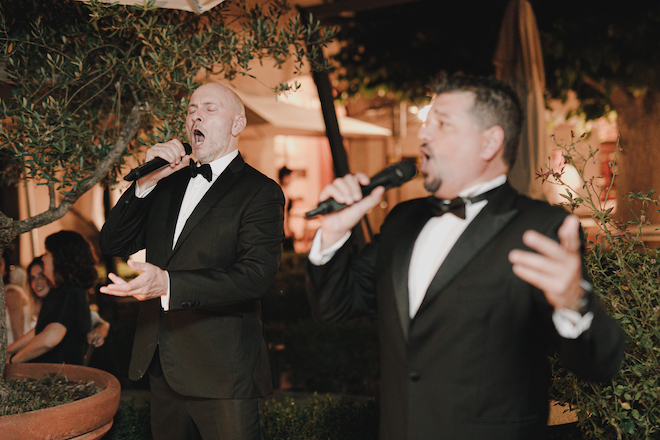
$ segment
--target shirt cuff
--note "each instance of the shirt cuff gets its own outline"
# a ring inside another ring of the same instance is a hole
[[[166,276],[167,274],[167,283],[168,285],[166,294],[160,297],[162,309],[165,311],[169,311],[170,301],[170,283],[169,272],[165,271]]]
[[[140,190],[139,185],[136,181],[135,190],[135,196],[138,198],[144,198],[150,194],[156,186],[156,185],[153,186],[143,191]]]
[[[331,260],[339,249],[347,242],[351,235],[351,232],[347,232],[345,236],[323,251],[321,249],[321,240],[322,230],[320,227],[314,236],[310,250],[308,254],[308,258],[311,263],[316,266],[320,266],[324,265]]]
[[[577,311],[569,309],[558,309],[554,311],[552,318],[556,329],[559,335],[567,339],[577,339],[579,336],[590,328],[594,316],[592,312],[589,312],[584,315],[582,315]]]

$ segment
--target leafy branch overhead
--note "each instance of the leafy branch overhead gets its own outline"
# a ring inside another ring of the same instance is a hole
[[[15,183],[21,176],[51,186],[51,210],[59,200],[76,199],[94,184],[103,181],[109,185],[116,180],[124,157],[136,151],[136,134],[141,133],[140,142],[150,143],[182,135],[187,96],[207,74],[230,80],[242,75],[254,78],[250,66],[251,60],[270,60],[277,69],[290,59],[298,74],[308,62],[313,70],[328,68],[315,62],[317,55],[334,36],[334,30],[322,28],[312,19],[301,20],[283,0],[272,0],[258,6],[246,0],[227,0],[202,16],[182,11],[155,8],[152,1],[145,6],[123,6],[92,2],[31,0],[26,1],[6,0],[0,8],[0,55],[11,84],[13,98],[2,102],[2,124],[0,132],[1,159],[5,165],[2,180]],[[286,91],[291,87],[285,83],[274,88],[274,92]]]

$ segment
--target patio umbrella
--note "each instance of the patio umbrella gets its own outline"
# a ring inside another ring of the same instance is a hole
[[[200,14],[211,9],[224,1],[225,0],[155,0],[154,6],[161,8],[177,9],[189,11]],[[106,0],[108,1],[117,2],[124,5],[143,5],[147,3],[147,0]]]
[[[509,181],[520,192],[536,199],[544,198],[540,180],[535,178],[537,172],[547,163],[548,154],[544,98],[545,80],[543,60],[537,24],[531,6],[527,0],[511,0],[507,6],[500,31],[499,38],[493,61],[497,78],[511,85],[520,98],[525,118],[521,135],[521,142],[516,163],[509,173]]]

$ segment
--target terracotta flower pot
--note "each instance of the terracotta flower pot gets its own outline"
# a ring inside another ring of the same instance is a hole
[[[92,396],[69,403],[45,409],[7,416],[0,417],[0,436],[4,440],[60,440],[65,439],[88,440],[100,439],[112,426],[114,416],[118,408],[120,396],[120,384],[114,376],[102,370],[75,365],[26,363],[27,364],[6,364],[5,379],[28,378],[41,378],[54,373],[65,376],[72,381],[86,380],[94,382],[102,391]]]

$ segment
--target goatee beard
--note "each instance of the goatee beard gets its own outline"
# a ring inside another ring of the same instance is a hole
[[[430,181],[428,181],[425,175],[424,183],[424,187],[429,193],[433,194],[439,189],[442,183],[442,179],[435,179]]]

